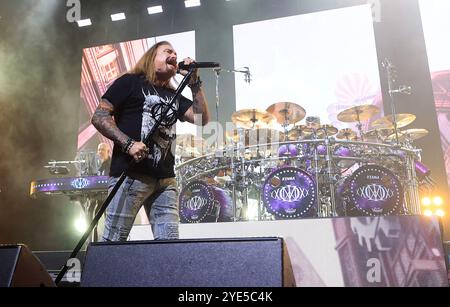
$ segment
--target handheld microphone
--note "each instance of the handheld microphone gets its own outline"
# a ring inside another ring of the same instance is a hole
[[[184,64],[184,62],[180,62],[178,65],[178,70],[187,70],[201,68],[215,68],[220,67],[220,64],[216,62],[195,62],[188,65]]]

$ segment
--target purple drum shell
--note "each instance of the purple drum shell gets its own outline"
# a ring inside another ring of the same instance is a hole
[[[293,144],[288,144],[290,145],[283,145],[279,147],[278,151],[278,155],[281,156],[289,156],[293,157],[297,156],[299,151],[298,150],[297,146]]]
[[[288,147],[287,145],[284,145],[280,146],[278,150],[278,154],[279,156],[283,156],[287,154],[288,152]]]
[[[300,169],[293,167],[284,167],[278,169],[270,174],[266,179],[262,191],[262,197],[263,203],[268,212],[272,214],[279,219],[291,219],[300,218],[311,214],[312,209],[316,203],[316,192],[315,183],[312,177],[306,172]]]
[[[218,222],[225,222],[233,220],[233,206],[231,194],[225,190],[219,188],[215,186],[209,185],[201,181],[193,181],[186,185],[181,191],[179,199],[179,203],[180,221],[183,223]]]
[[[336,156],[343,157],[354,157],[354,153],[353,152],[350,148],[342,146],[341,146],[337,148],[334,153]]]
[[[325,145],[318,145],[317,147],[317,151],[319,155],[326,155],[327,153],[327,149]]]
[[[371,216],[381,216],[393,214],[399,214],[403,205],[403,199],[404,195],[402,186],[398,178],[389,169],[376,165],[368,165],[358,168],[351,176],[348,184],[349,190],[349,199],[352,206],[361,213]]]

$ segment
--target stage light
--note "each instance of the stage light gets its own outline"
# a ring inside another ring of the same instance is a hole
[[[439,209],[435,211],[435,215],[439,217],[443,217],[445,216],[445,212],[441,209]]]
[[[422,200],[422,205],[427,207],[431,205],[432,203],[431,199],[428,197],[424,197]]]
[[[75,220],[74,224],[76,231],[80,233],[84,233],[87,229],[87,225],[86,220],[83,216],[81,216]]]
[[[126,17],[125,13],[116,13],[118,14],[113,14],[111,15],[111,19],[112,21],[116,21],[125,20],[126,18]]]
[[[84,27],[92,25],[91,19],[84,19],[82,20],[78,20],[77,23],[79,27]]]
[[[433,214],[434,213],[430,210],[428,209],[423,211],[423,215],[428,216],[432,216]]]
[[[185,6],[186,8],[190,7],[194,7],[199,6],[201,5],[201,1],[199,0],[186,0],[185,2]]]
[[[163,12],[163,8],[160,4],[160,6],[155,6],[149,7],[147,8],[148,12],[149,15],[154,14],[161,13]]]
[[[434,205],[439,207],[442,206],[443,202],[443,201],[442,197],[437,196],[433,198],[433,203]]]

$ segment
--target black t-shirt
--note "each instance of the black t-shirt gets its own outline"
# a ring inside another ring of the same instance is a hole
[[[114,107],[114,119],[119,129],[135,141],[143,141],[150,131],[156,122],[155,117],[164,105],[168,104],[176,92],[170,89],[159,87],[154,87],[146,80],[145,75],[125,74],[114,82],[102,97],[111,103]],[[131,171],[148,175],[159,179],[174,177],[174,159],[172,145],[176,136],[175,125],[167,127],[162,126],[155,132],[149,145],[150,153],[148,157],[136,165]],[[123,153],[120,147],[115,145],[113,151],[110,173],[110,176],[118,177],[124,171],[132,159],[130,155]],[[176,122],[176,119],[181,119],[193,102],[181,95],[175,104],[175,109],[170,110],[167,117],[163,122],[165,124]],[[173,118],[175,113],[178,118]]]

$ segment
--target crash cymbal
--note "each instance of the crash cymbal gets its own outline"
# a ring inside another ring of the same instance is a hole
[[[365,121],[370,119],[376,115],[380,112],[380,110],[377,106],[373,105],[360,105],[345,110],[341,112],[337,115],[337,119],[342,122],[350,123],[355,122],[360,122]]]
[[[357,138],[357,133],[351,129],[350,128],[346,128],[339,131],[339,132],[336,136],[337,139],[354,140],[358,139]]]
[[[279,102],[270,106],[266,111],[274,116],[278,123],[283,125],[290,124],[294,124],[302,120],[306,116],[306,112],[304,108],[297,104],[290,102]]]
[[[378,119],[372,123],[372,127],[376,129],[394,129],[394,123],[393,116],[389,115],[382,118]],[[397,127],[399,129],[403,128],[415,121],[416,117],[415,115],[411,114],[398,114],[396,115]]]
[[[402,131],[401,130],[398,134],[399,140],[401,142],[405,142],[406,140],[413,141],[420,139],[428,135],[429,131],[425,129],[410,129]],[[389,141],[395,141],[396,139],[396,134],[394,133],[387,137],[388,142]]]
[[[232,116],[232,122],[239,127],[251,129],[254,128],[266,128],[272,125],[275,120],[274,116],[268,112],[256,109],[244,109],[234,113]]]
[[[365,134],[364,132],[364,137],[368,139],[379,139],[384,140],[387,136],[391,135],[394,131],[393,129],[375,129],[368,131]]]

